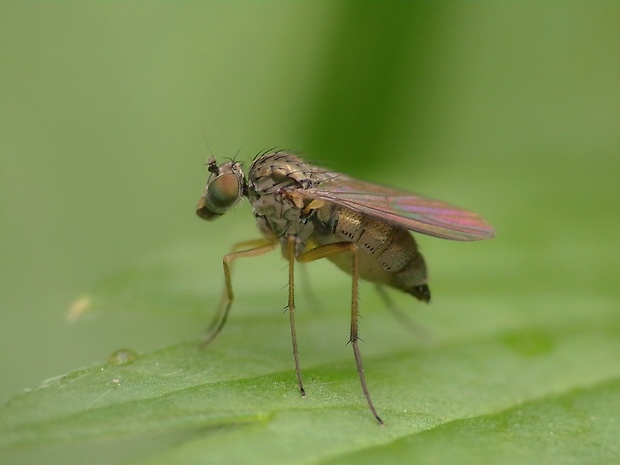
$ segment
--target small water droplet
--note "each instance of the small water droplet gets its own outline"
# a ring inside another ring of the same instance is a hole
[[[107,360],[109,364],[120,365],[128,364],[132,362],[137,359],[138,355],[136,352],[130,349],[118,349],[109,356]]]

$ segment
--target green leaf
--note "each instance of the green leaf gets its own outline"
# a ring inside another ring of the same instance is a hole
[[[411,306],[423,331],[413,334],[386,315],[381,301],[370,286],[362,286],[362,348],[369,388],[386,425],[380,428],[373,419],[362,396],[347,338],[348,277],[329,264],[317,263],[320,273],[309,278],[319,292],[317,309],[299,292],[297,320],[300,351],[307,398],[300,398],[292,365],[287,316],[280,310],[285,302],[285,290],[278,284],[261,292],[255,288],[261,281],[246,278],[267,269],[280,270],[268,280],[283,284],[287,277],[280,258],[276,256],[239,262],[235,281],[238,298],[227,328],[209,347],[198,349],[198,339],[129,358],[112,358],[108,363],[72,372],[19,395],[0,408],[0,450],[12,457],[23,447],[43,451],[55,444],[105,440],[111,444],[156,434],[183,433],[182,440],[169,444],[143,463],[344,463],[376,463],[388,458],[401,461],[407,456],[447,464],[460,457],[460,463],[490,463],[497,454],[510,454],[510,463],[524,463],[562,451],[557,457],[592,457],[607,463],[619,453],[613,439],[620,429],[617,413],[620,382],[616,356],[620,348],[620,322],[614,308],[604,302],[591,302],[587,315],[581,311],[585,303],[551,295],[544,306],[537,297],[519,300],[520,320],[514,320],[504,300],[471,290],[477,277],[463,277],[471,292],[437,297],[441,310],[431,309],[396,294],[398,305]],[[143,264],[131,274],[122,273],[126,288],[112,291],[107,280],[90,298],[106,310],[115,299],[129,302],[127,289],[135,289],[144,307],[158,300],[161,313],[167,309],[157,295],[150,300],[140,289],[151,286],[168,295],[169,310],[186,303],[176,285],[205,267],[203,257],[189,254],[197,245],[188,243]]]

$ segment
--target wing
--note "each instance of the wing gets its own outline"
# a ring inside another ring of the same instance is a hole
[[[462,241],[472,241],[493,238],[496,231],[481,217],[475,213],[440,201],[427,198],[394,188],[357,180],[341,174],[334,173],[333,177],[314,186],[304,189],[295,189],[295,195],[310,199],[319,199],[387,222],[406,229],[428,235],[446,239]]]

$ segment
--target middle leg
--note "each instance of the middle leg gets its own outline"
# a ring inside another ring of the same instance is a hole
[[[352,261],[352,270],[351,268],[352,279],[351,312],[350,341],[353,350],[359,377],[363,393],[371,412],[379,424],[383,425],[383,421],[379,416],[370,395],[366,382],[362,360],[358,342],[358,320],[359,266],[359,249],[356,244],[349,242],[340,242],[319,246],[302,254],[298,261],[303,262],[308,262],[347,252],[351,253]]]

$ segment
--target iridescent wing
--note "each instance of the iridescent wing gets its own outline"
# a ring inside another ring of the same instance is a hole
[[[462,241],[472,241],[493,238],[496,231],[481,217],[475,213],[440,201],[427,198],[394,188],[357,180],[338,173],[334,174],[327,180],[305,189],[295,189],[293,194],[309,199],[318,199],[359,212],[409,230],[441,238]]]

